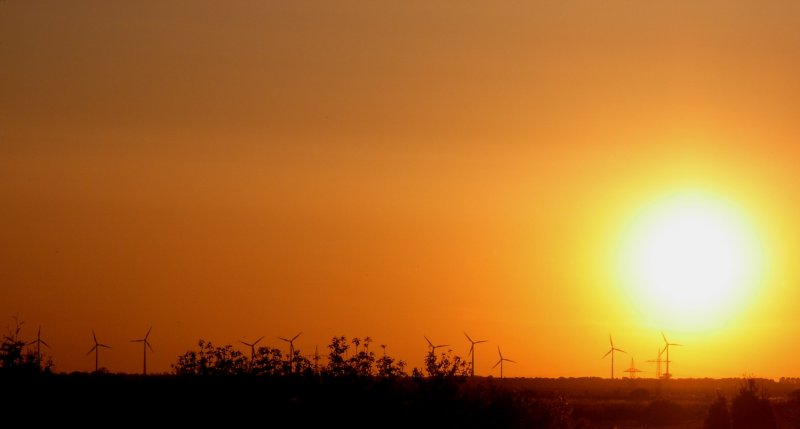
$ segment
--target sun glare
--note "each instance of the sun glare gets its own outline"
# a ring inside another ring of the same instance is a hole
[[[754,295],[761,270],[763,254],[753,223],[747,219],[741,209],[722,199],[704,194],[693,193],[669,197],[645,208],[629,226],[624,237],[619,267],[628,293],[637,307],[651,322],[672,327],[706,327],[729,320],[737,314]]]

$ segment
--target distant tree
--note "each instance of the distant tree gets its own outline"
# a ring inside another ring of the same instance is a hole
[[[469,366],[464,358],[454,355],[449,351],[446,353],[442,353],[437,357],[433,350],[429,350],[425,359],[425,367],[428,377],[437,378],[441,378],[466,377],[469,373]]]
[[[328,347],[330,351],[328,357],[328,364],[324,371],[326,374],[337,377],[352,375],[352,369],[349,365],[346,355],[350,346],[345,336],[340,336],[338,337],[333,337]]]
[[[25,323],[14,316],[13,325],[7,326],[7,331],[3,336],[0,342],[0,371],[7,374],[34,374],[41,371],[41,367],[39,363],[38,358],[33,351],[26,352],[25,348],[27,344],[21,337],[20,333],[24,324]],[[45,367],[48,371],[53,367],[52,359],[48,359]]]
[[[276,376],[285,375],[285,361],[280,350],[280,349],[262,346],[256,350],[256,352],[251,361],[250,370],[251,374],[261,376]]]
[[[385,354],[377,360],[376,365],[377,375],[380,377],[386,378],[403,377],[407,375],[404,372],[406,364],[403,360],[397,361],[388,355]]]
[[[733,400],[731,406],[731,429],[776,429],[777,426],[771,405],[764,392],[759,392],[756,380],[752,378],[746,378],[744,379],[737,395]]]
[[[234,349],[232,345],[227,345],[216,347],[210,342],[205,341],[201,339],[198,342],[199,351],[189,351],[178,358],[178,363],[172,366],[177,375],[198,375],[202,376],[237,375],[246,373],[249,365],[246,357],[240,352]]]
[[[707,416],[704,422],[703,429],[731,429],[731,418],[726,397],[723,395],[718,393],[716,400],[710,405]]]
[[[364,339],[354,338],[349,342],[345,336],[333,337],[328,347],[330,351],[328,358],[328,364],[323,373],[336,377],[348,376],[355,377],[369,377],[375,375],[375,368],[376,358],[374,353],[369,351],[368,347],[371,340],[368,336]],[[355,353],[351,356],[347,356],[352,344]],[[359,347],[363,343],[365,348],[359,351]]]

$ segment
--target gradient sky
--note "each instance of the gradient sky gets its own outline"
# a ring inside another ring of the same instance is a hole
[[[29,339],[41,323],[59,371],[93,370],[91,330],[114,348],[100,357],[111,371],[139,371],[140,344],[129,343],[153,326],[151,368],[162,372],[201,337],[221,344],[266,335],[264,344],[283,347],[275,337],[304,332],[297,347],[309,353],[335,335],[371,336],[395,355],[420,367],[425,350],[424,335],[466,354],[464,331],[491,343],[478,349],[477,374],[490,374],[498,346],[519,364],[505,366],[506,376],[607,376],[607,334],[640,361],[654,358],[662,330],[685,346],[672,352],[674,376],[800,376],[796,361],[800,333],[798,247],[800,240],[800,5],[796,2],[666,1],[486,2],[464,1],[0,1],[0,316],[9,322],[15,314],[28,323],[22,333]],[[768,248],[766,276],[748,305],[722,323],[700,328],[649,319],[619,284],[608,259],[633,213],[656,198],[686,189],[712,194],[736,203],[753,222]]]

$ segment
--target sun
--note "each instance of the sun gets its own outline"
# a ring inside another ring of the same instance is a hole
[[[640,311],[653,323],[678,328],[703,328],[730,320],[753,298],[763,264],[763,251],[753,222],[746,217],[743,210],[727,200],[704,193],[693,192],[677,194],[661,199],[642,210],[628,226],[623,238],[618,269],[627,293]]]

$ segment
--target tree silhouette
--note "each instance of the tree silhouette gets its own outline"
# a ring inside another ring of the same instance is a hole
[[[731,429],[776,429],[777,426],[770,403],[764,392],[760,392],[754,378],[746,378],[744,379],[737,395],[733,400],[731,406]]]
[[[37,354],[32,351],[25,352],[25,348],[28,343],[22,339],[20,335],[24,322],[19,320],[17,317],[13,317],[13,325],[7,326],[7,332],[4,334],[0,343],[0,371],[9,374],[28,374],[38,373],[42,371]],[[49,372],[53,365],[52,359],[48,359],[44,367],[45,371]]]
[[[731,429],[731,417],[728,408],[728,402],[724,395],[718,394],[716,400],[709,406],[708,414],[704,422],[703,429]]]

